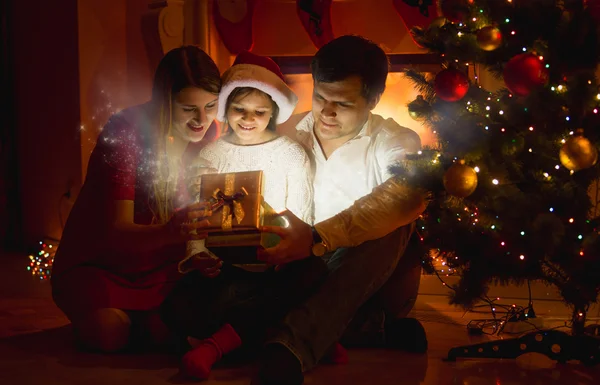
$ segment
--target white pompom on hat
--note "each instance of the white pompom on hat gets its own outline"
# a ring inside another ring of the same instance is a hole
[[[288,120],[292,114],[298,102],[297,96],[288,86],[285,82],[284,77],[278,65],[270,58],[254,54],[248,51],[243,51],[237,57],[231,68],[230,68],[222,75],[222,87],[219,93],[217,119],[223,123],[226,119],[226,103],[229,96],[235,88],[242,87],[250,87],[255,88],[269,95],[279,107],[279,113],[275,124],[281,124]]]

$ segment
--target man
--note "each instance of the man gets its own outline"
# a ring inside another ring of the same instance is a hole
[[[262,230],[278,234],[282,239],[278,246],[260,252],[259,259],[272,264],[282,264],[312,256],[320,256],[328,262],[329,276],[318,292],[288,314],[267,341],[264,360],[258,378],[261,384],[295,385],[303,383],[303,372],[312,368],[341,337],[361,307],[371,305],[376,298],[392,319],[402,311],[404,317],[408,311],[399,308],[406,303],[407,290],[413,298],[418,287],[420,268],[414,259],[405,263],[404,252],[414,229],[414,222],[425,209],[425,194],[406,187],[390,174],[389,167],[420,148],[420,139],[414,131],[371,113],[378,103],[385,88],[389,65],[386,53],[374,43],[360,36],[342,36],[323,46],[316,54],[311,65],[314,84],[312,112],[290,119],[291,126],[281,127],[281,131],[300,142],[309,154],[314,170],[315,227],[309,226],[287,211],[290,227],[266,227]],[[410,350],[425,352],[427,343],[423,329],[416,319],[405,323],[387,323],[405,329],[406,335],[419,339]],[[396,291],[389,302],[383,304],[373,295],[391,285]],[[386,306],[395,301],[396,309]],[[394,283],[386,282],[394,274]],[[398,302],[393,296],[404,298]]]

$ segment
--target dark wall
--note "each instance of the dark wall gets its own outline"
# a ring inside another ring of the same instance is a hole
[[[0,35],[1,39],[0,56],[0,115],[3,119],[0,119],[0,249],[6,248],[10,249],[19,244],[20,228],[20,204],[17,189],[17,170],[15,166],[16,162],[16,134],[14,104],[14,71],[12,60],[12,37],[10,12],[12,3],[8,0],[0,0]]]
[[[45,0],[9,1],[10,5],[11,64],[14,70],[13,83],[14,122],[9,129],[15,133],[16,165],[9,166],[11,170],[18,170],[15,183],[19,199],[8,203],[11,207],[20,203],[19,215],[22,223],[9,223],[13,236],[22,241],[20,246],[28,246],[44,237],[61,237],[61,215],[64,221],[65,204],[70,204],[63,198],[71,188],[77,188],[81,183],[80,124],[78,54],[78,25],[77,0],[63,0],[55,3]]]

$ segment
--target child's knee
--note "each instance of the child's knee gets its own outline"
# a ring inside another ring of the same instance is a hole
[[[128,345],[131,331],[131,321],[128,315],[120,309],[108,308],[96,310],[82,317],[73,324],[74,329],[79,343],[85,348],[97,351],[108,353],[120,351]]]

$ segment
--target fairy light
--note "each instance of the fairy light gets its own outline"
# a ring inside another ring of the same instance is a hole
[[[531,125],[529,128],[529,131],[533,131],[534,129],[533,125],[532,127]]]
[[[525,258],[526,257],[522,254],[519,256],[520,260],[524,260]]]
[[[492,182],[494,185],[498,185],[499,183],[498,179],[493,179]]]
[[[480,172],[480,168],[477,166],[475,166],[474,169],[475,172],[479,173]]]
[[[40,241],[39,244],[41,248],[37,253],[28,256],[28,262],[26,269],[31,272],[32,276],[41,280],[48,280],[51,276],[51,272],[58,243],[53,241]]]
[[[569,223],[572,223],[570,224],[574,223],[574,218],[570,218],[569,221]]]

